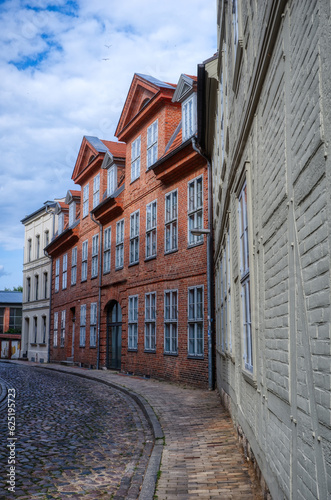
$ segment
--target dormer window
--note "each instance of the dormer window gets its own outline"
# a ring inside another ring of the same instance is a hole
[[[76,217],[76,204],[75,202],[71,202],[69,205],[69,226],[72,226],[74,224]]]
[[[148,168],[155,163],[157,159],[158,149],[158,120],[156,120],[152,125],[148,127],[147,132],[147,168]]]
[[[107,196],[111,196],[115,191],[117,187],[117,172],[116,165],[113,165],[112,167],[108,169],[107,176]]]
[[[141,138],[140,136],[132,143],[131,150],[131,182],[138,178],[140,175],[140,168],[141,146]]]
[[[196,129],[195,108],[195,95],[196,94],[192,95],[186,100],[182,103],[182,136],[184,141],[191,137],[195,133]]]
[[[58,216],[58,232],[59,236],[63,231],[64,227],[64,213],[61,212]]]

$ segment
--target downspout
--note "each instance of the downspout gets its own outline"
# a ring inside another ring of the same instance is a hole
[[[50,293],[49,304],[49,326],[48,345],[48,349],[47,362],[50,363],[50,343],[51,321],[52,299],[52,285],[53,263],[53,258],[49,256],[48,252],[44,249],[44,255],[50,259],[51,263],[50,268],[51,268],[50,277],[50,285],[49,289]],[[49,211],[47,204],[46,206],[46,213],[52,214],[53,221],[53,232],[52,239],[54,238],[55,222],[55,215],[54,210]]]
[[[96,223],[99,227],[99,281],[98,304],[98,317],[97,340],[97,362],[96,369],[99,370],[100,362],[100,343],[101,321],[101,297],[102,275],[102,248],[103,242],[102,237],[103,233],[102,228],[102,224],[94,218],[93,214],[90,211],[90,216],[92,221]]]
[[[207,244],[207,298],[208,304],[207,308],[208,320],[208,386],[209,390],[214,390],[213,362],[213,337],[212,333],[213,313],[213,303],[212,299],[213,283],[213,259],[212,214],[212,187],[211,164],[209,159],[197,146],[196,141],[196,137],[192,137],[192,149],[195,151],[205,159],[207,163],[208,185],[208,223]]]

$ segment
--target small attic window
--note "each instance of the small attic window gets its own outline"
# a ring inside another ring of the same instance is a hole
[[[89,159],[88,164],[92,162],[95,158],[95,155],[92,154]]]
[[[141,105],[140,110],[144,108],[148,103],[150,100],[151,99],[148,98],[144,99],[144,100]]]

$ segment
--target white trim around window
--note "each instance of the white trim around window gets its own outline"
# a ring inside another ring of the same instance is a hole
[[[146,205],[146,242],[145,251],[146,259],[148,259],[156,256],[157,252],[157,199],[152,202]]]
[[[82,304],[80,308],[80,342],[79,346],[81,347],[85,347],[86,339],[86,304]]]
[[[81,281],[85,281],[87,280],[87,276],[88,258],[88,240],[85,240],[82,244],[82,260],[81,277]]]
[[[122,269],[124,265],[124,219],[122,219],[116,223],[116,248],[115,253],[116,251],[115,262],[115,268],[118,269]]]
[[[96,347],[97,327],[97,303],[95,302],[96,303],[91,303],[90,310],[90,347]]]
[[[58,345],[58,312],[54,312],[53,329],[53,347],[57,347]]]
[[[178,355],[178,290],[165,290],[164,295],[164,353],[169,354]]]
[[[188,289],[188,355],[191,357],[203,357],[204,353],[204,335],[203,331],[204,327],[204,320],[203,322],[204,314],[204,288],[202,284],[198,286],[190,287]]]
[[[128,296],[128,350],[137,350],[138,344],[137,346],[138,338],[138,295]]]
[[[200,176],[188,182],[188,244],[191,246],[198,244],[203,241],[203,235],[193,235],[191,231],[193,229],[203,229],[203,180],[202,176]]]
[[[178,190],[176,189],[165,195],[165,253],[169,253],[178,249]]]
[[[91,277],[94,278],[98,276],[98,263],[99,243],[99,235],[97,234],[92,237],[92,258],[91,273]]]
[[[149,168],[157,161],[158,153],[158,120],[157,120],[147,128],[147,168]]]
[[[83,187],[83,218],[87,216],[89,212],[89,184],[88,184]]]
[[[140,210],[137,210],[130,215],[130,264],[135,264],[139,262],[139,239],[140,217]]]
[[[77,280],[77,247],[75,247],[72,249],[71,260],[71,285],[75,285]]]
[[[60,264],[60,260],[58,257],[55,262],[55,293],[59,292],[59,282]]]
[[[109,273],[111,268],[111,227],[107,227],[109,228],[104,229],[104,248],[103,267],[103,273]]]
[[[155,352],[156,348],[156,292],[145,293],[145,351],[151,352]]]
[[[141,152],[141,138],[140,136],[132,143],[131,148],[131,182],[132,182],[138,178],[139,178],[140,174]]]

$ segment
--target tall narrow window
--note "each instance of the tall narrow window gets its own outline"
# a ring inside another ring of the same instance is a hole
[[[232,13],[233,33],[233,40],[235,48],[235,52],[237,48],[239,35],[238,34],[238,4],[237,0],[232,0]]]
[[[84,304],[85,305],[81,305],[80,312],[80,347],[85,347],[86,337],[86,305]]]
[[[178,229],[177,218],[178,216],[177,212],[178,208],[177,195],[177,189],[167,194],[165,198],[165,253],[173,251],[177,249],[177,235]]]
[[[58,312],[55,312],[54,315],[54,319],[53,336],[53,346],[56,347],[57,347],[58,343]]]
[[[62,269],[62,289],[66,289],[67,287],[67,254],[65,254],[64,256],[63,254]]]
[[[99,235],[94,235],[92,239],[92,269],[91,273],[92,278],[96,277],[98,274],[98,261],[99,241]]]
[[[103,272],[106,273],[110,272],[110,268],[111,244],[111,227],[110,227],[104,230],[104,249],[103,268]]]
[[[87,279],[87,267],[88,265],[87,261],[88,257],[88,240],[85,240],[82,245],[82,266],[81,277],[81,281],[86,281]]]
[[[31,298],[31,279],[29,276],[27,279],[27,301],[30,302]]]
[[[44,244],[45,248],[49,243],[49,232],[50,231],[46,230],[44,236],[45,246]]]
[[[117,187],[117,170],[116,165],[115,165],[108,169],[107,178],[107,196],[111,196],[115,191]]]
[[[150,351],[155,351],[156,347],[156,294],[157,293],[154,292],[145,294],[145,350]]]
[[[93,182],[93,208],[95,208],[100,202],[100,174],[98,174],[94,177]]]
[[[250,279],[249,256],[248,226],[247,207],[247,184],[245,182],[239,196],[239,221],[240,243],[240,279],[241,287],[242,309],[243,332],[244,352],[245,368],[252,372],[253,370],[252,334],[251,329],[251,314],[250,291]]]
[[[74,224],[76,217],[76,203],[73,201],[72,201],[69,206],[69,226],[72,226]]]
[[[75,247],[72,249],[71,262],[71,285],[75,285],[77,280],[77,247]]]
[[[203,286],[197,286],[195,287],[189,288],[188,293],[188,354],[191,356],[203,356],[204,351],[203,346]]]
[[[37,338],[38,324],[38,318],[36,317],[34,317],[34,344],[38,343],[37,342]]]
[[[222,350],[232,350],[231,329],[231,277],[230,266],[231,260],[230,255],[230,244],[229,229],[227,229],[221,257],[220,293],[221,323],[221,342]]]
[[[139,259],[139,210],[130,215],[130,264],[138,263]]]
[[[172,290],[168,291],[165,291],[164,298],[164,352],[167,354],[178,354],[178,334],[177,323],[178,319],[177,298],[177,290]]]
[[[32,257],[32,240],[30,239],[28,239],[28,249],[27,247],[28,255],[28,262],[30,262]]]
[[[132,143],[131,150],[131,182],[138,178],[140,175],[140,168],[141,146],[141,140],[140,136]]]
[[[55,292],[58,292],[59,290],[59,281],[60,263],[60,259],[58,258],[55,263]]]
[[[96,342],[97,322],[97,303],[91,303],[90,314],[90,347],[94,347],[96,346]]]
[[[48,274],[46,271],[44,274],[44,298],[47,299],[48,297]]]
[[[190,230],[197,229],[203,229],[203,202],[202,177],[198,177],[188,183],[188,239],[189,245],[194,245],[202,241],[203,241],[203,235],[193,235]]]
[[[46,316],[42,316],[43,323],[42,324],[42,343],[45,344],[46,344]]]
[[[62,211],[58,216],[58,235],[59,235],[63,232],[64,228],[64,214]]]
[[[192,96],[182,104],[182,136],[184,141],[190,138],[194,134],[195,130],[195,100],[194,96]]]
[[[128,320],[128,348],[136,350],[137,349],[138,331],[138,295],[129,297]]]
[[[36,238],[36,259],[39,259],[40,257],[40,235],[37,235]]]
[[[157,251],[156,239],[157,233],[157,202],[156,200],[146,205],[146,258],[149,258],[155,256]]]
[[[83,189],[83,217],[85,217],[88,215],[89,211],[89,184],[87,184]]]
[[[124,263],[124,219],[123,219],[116,223],[116,269],[119,269],[123,267]]]
[[[35,278],[35,300],[38,300],[39,298],[39,275],[36,275]]]
[[[156,162],[158,153],[158,120],[156,120],[152,125],[147,128],[147,168],[148,168]]]
[[[64,309],[61,313],[61,327],[60,342],[60,346],[63,347],[64,347],[65,341],[65,330],[66,316],[66,312]]]

